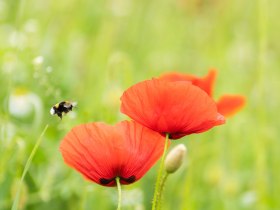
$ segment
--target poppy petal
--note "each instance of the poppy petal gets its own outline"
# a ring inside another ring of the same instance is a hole
[[[186,74],[175,72],[167,73],[160,76],[159,79],[160,79],[172,82],[181,81],[189,81],[194,85],[199,87],[203,90],[209,95],[212,96],[217,73],[217,70],[215,69],[210,69],[210,70],[206,76],[202,77],[198,77],[190,74]]]
[[[134,85],[124,92],[121,98],[122,103],[121,106],[121,112],[122,112],[130,117],[134,120],[151,129],[163,134],[169,133],[171,139],[177,139],[183,136],[194,133],[199,133],[208,130],[214,126],[222,124],[225,122],[218,112],[215,102],[203,91],[189,82],[170,82],[158,79],[154,79],[152,80],[147,80]]]
[[[171,72],[163,74],[157,79],[159,79],[172,82],[183,81],[189,81],[191,82],[198,77],[195,76],[190,74],[185,74],[177,72]]]
[[[141,178],[163,154],[164,146],[165,142],[165,138],[158,133],[134,121],[130,122],[125,121],[125,122],[120,123],[116,126],[122,130],[122,134],[126,140],[125,151],[122,161],[125,166],[122,171],[122,174],[126,174],[126,177],[135,176],[137,180]]]
[[[193,85],[200,87],[203,90],[210,96],[212,97],[213,96],[213,92],[216,78],[217,74],[217,70],[213,69],[211,69],[206,76],[205,76],[201,78],[198,77],[196,78],[192,81]]]
[[[220,113],[226,117],[230,117],[237,113],[239,111],[244,107],[246,102],[246,98],[244,96],[240,95],[224,95],[218,100],[217,105],[217,106],[219,113]]]
[[[101,185],[108,186],[116,186],[115,179],[118,175],[122,184],[129,184],[136,181],[142,177],[162,155],[164,146],[164,138],[159,134],[135,122],[123,121],[114,126],[103,123],[91,123],[79,125],[73,128],[63,139],[60,146],[60,150],[66,164],[80,172],[86,178]]]

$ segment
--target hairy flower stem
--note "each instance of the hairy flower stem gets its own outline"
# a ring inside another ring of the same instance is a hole
[[[121,194],[121,189],[120,178],[118,177],[116,177],[116,181],[118,190],[118,205],[117,210],[121,210],[121,199],[122,201]]]
[[[157,206],[158,208],[156,209],[160,210],[161,208],[161,203],[163,191],[165,183],[169,174],[167,173],[166,172],[163,176],[163,178],[161,180],[159,190],[158,198],[158,202]]]
[[[162,181],[162,175],[164,164],[164,162],[167,150],[169,139],[169,135],[167,132],[166,136],[164,149],[163,154],[161,160],[159,169],[156,181],[156,184],[153,199],[152,206],[152,210],[157,210],[160,202],[160,197],[159,197],[161,193],[160,192],[160,185]]]
[[[18,208],[18,204],[20,199],[20,195],[21,187],[23,183],[25,176],[28,171],[31,164],[33,158],[40,144],[41,144],[42,138],[44,135],[49,125],[47,124],[37,140],[35,145],[32,150],[30,156],[29,156],[23,171],[23,173],[20,180],[20,183],[19,183],[15,198],[13,203],[12,208],[11,210],[17,210]]]

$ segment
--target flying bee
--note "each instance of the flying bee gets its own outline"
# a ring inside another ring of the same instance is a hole
[[[54,105],[50,110],[50,114],[52,115],[56,115],[62,119],[63,113],[64,115],[66,114],[71,111],[72,111],[73,107],[76,107],[77,103],[78,102],[63,101],[61,102],[60,102]]]

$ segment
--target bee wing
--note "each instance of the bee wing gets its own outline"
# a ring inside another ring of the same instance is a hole
[[[75,107],[76,107],[78,103],[76,102],[72,102],[72,106]]]
[[[63,105],[63,107],[68,108],[69,108],[74,105],[70,102],[65,102]]]

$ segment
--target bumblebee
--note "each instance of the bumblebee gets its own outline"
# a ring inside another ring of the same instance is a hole
[[[63,101],[61,102],[60,102],[54,105],[50,110],[50,114],[52,115],[56,115],[62,119],[63,114],[64,112],[64,115],[71,111],[72,111],[72,110],[77,104],[77,102]]]

